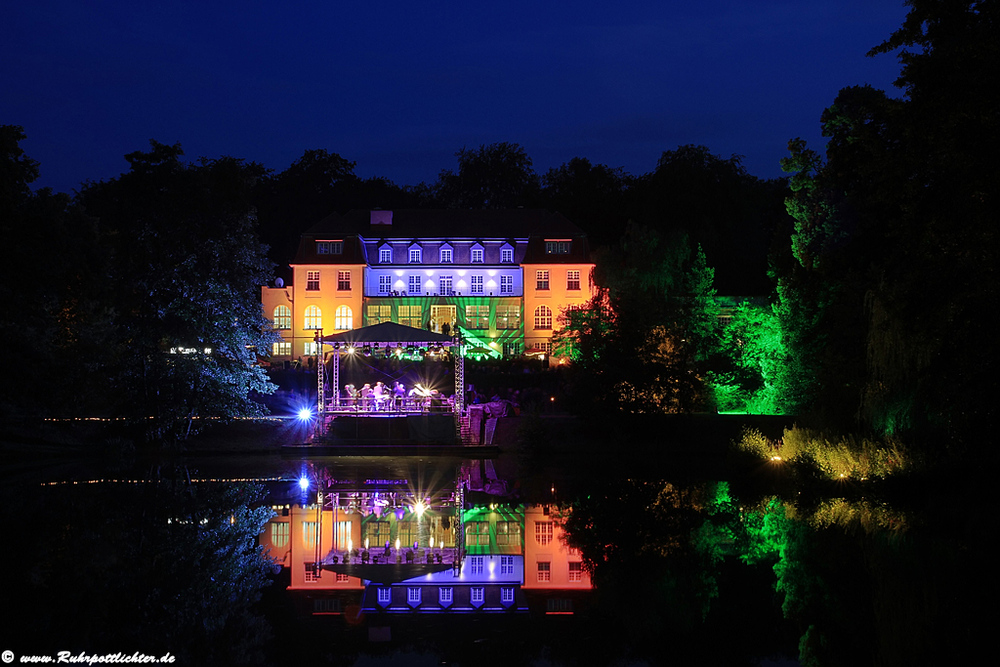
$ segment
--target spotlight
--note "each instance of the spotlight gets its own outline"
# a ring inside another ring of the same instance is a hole
[[[299,484],[301,490],[304,491],[308,490],[310,483],[308,477],[302,476],[299,480],[298,484]]]
[[[308,421],[313,418],[312,412],[310,408],[303,408],[298,411],[297,416],[300,421]]]

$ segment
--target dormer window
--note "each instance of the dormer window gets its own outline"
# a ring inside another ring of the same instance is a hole
[[[570,254],[571,241],[567,240],[545,240],[545,250],[546,254]]]
[[[449,264],[453,262],[453,249],[450,245],[446,244],[440,248],[440,254],[439,259],[440,263],[445,264]]]
[[[316,253],[319,255],[325,255],[334,254],[339,255],[343,253],[343,241],[317,241],[316,246]]]
[[[513,263],[514,259],[514,250],[512,246],[506,243],[501,249],[501,263]]]
[[[484,263],[484,251],[482,246],[478,243],[472,246],[470,254],[470,263]]]
[[[379,264],[387,264],[392,262],[392,247],[388,245],[384,245],[379,248]]]
[[[408,252],[408,263],[413,264],[418,264],[422,263],[422,250],[420,246],[416,244],[410,246]]]

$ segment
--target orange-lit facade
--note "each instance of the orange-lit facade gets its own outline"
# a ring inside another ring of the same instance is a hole
[[[283,337],[272,351],[272,362],[294,361],[315,355],[314,334],[319,327],[327,334],[389,321],[451,334],[460,330],[467,341],[494,356],[508,356],[534,350],[552,352],[552,336],[561,326],[560,317],[566,310],[586,303],[592,297],[592,269],[586,235],[561,214],[540,210],[520,209],[501,211],[414,210],[380,211],[357,210],[327,218],[303,234],[292,268],[292,285],[262,286],[263,311]]]

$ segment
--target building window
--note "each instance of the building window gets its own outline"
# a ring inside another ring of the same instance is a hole
[[[476,603],[482,603],[484,600],[484,587],[480,587],[472,587],[470,592],[471,594],[471,602]]]
[[[549,522],[535,522],[535,540],[540,545],[546,545],[551,543],[553,535],[553,524],[550,520]]]
[[[322,316],[320,308],[312,304],[305,309],[304,322],[304,328],[308,330],[322,329]]]
[[[379,263],[385,264],[387,263],[391,263],[392,259],[392,248],[388,246],[384,246],[379,249]]]
[[[418,264],[422,262],[422,250],[418,247],[410,247],[408,254],[408,262],[412,264]]]
[[[580,270],[571,270],[567,272],[567,290],[580,290]]]
[[[382,545],[390,542],[390,523],[387,521],[370,521],[364,524],[364,535],[371,545]]]
[[[345,573],[336,573],[336,582],[344,583],[350,581],[350,576]]]
[[[400,305],[398,309],[399,313],[398,320],[399,324],[416,328],[422,328],[422,307],[418,305]]]
[[[514,575],[514,560],[513,556],[501,556],[501,575]]]
[[[379,278],[379,295],[387,295],[390,293],[391,289],[392,276],[388,275],[380,275]]]
[[[351,272],[348,270],[338,271],[338,291],[351,291]]]
[[[501,587],[501,602],[508,604],[513,603],[514,599],[514,588],[509,586]]]
[[[471,249],[470,258],[471,263],[483,263],[484,259],[484,254],[482,248],[475,247]]]
[[[497,531],[497,546],[519,546],[521,542],[521,527],[520,522],[514,521],[498,521],[496,529]]]
[[[477,276],[470,276],[470,293],[475,295],[478,294],[480,295],[484,293],[483,282],[483,278],[482,274]]]
[[[306,583],[310,583],[319,581],[321,574],[321,570],[315,562],[307,562],[304,564],[305,568],[305,575],[304,579]]]
[[[545,248],[546,254],[568,254],[570,251],[570,241],[545,241]]]
[[[274,310],[273,319],[275,328],[280,330],[283,329],[291,329],[291,311],[287,306],[279,305]]]
[[[583,574],[582,562],[569,562],[569,581],[574,582],[582,582],[582,572]]]
[[[290,526],[288,522],[273,522],[271,525],[271,542],[274,547],[283,547],[287,545],[289,540],[289,530]]]
[[[515,330],[520,328],[520,306],[516,305],[498,305],[496,308],[496,329]]]
[[[391,321],[391,305],[368,305],[366,313],[367,325],[372,325]]]
[[[320,290],[320,271],[307,271],[306,291],[316,291]]]
[[[439,603],[444,605],[445,604],[451,604],[453,600],[453,587],[441,587],[439,590]]]
[[[539,305],[534,312],[534,329],[539,330],[552,330],[552,312],[550,308],[544,305]]]
[[[500,293],[501,295],[513,293],[513,276],[509,275],[500,275]]]
[[[303,354],[306,356],[314,356],[317,354],[318,346],[314,340],[310,342],[305,342],[303,346]]]
[[[387,587],[379,587],[378,590],[378,602],[383,605],[391,602],[391,588]]]
[[[352,309],[348,306],[342,305],[337,307],[335,314],[335,329],[340,330],[349,330],[353,328],[353,316]]]
[[[272,356],[291,356],[291,342],[280,342],[272,344]]]
[[[549,340],[549,342],[536,342],[532,345],[532,349],[537,350],[543,351],[548,353],[552,353],[552,344]]]
[[[549,582],[551,579],[551,570],[549,562],[537,562],[537,581],[542,582]]]
[[[489,546],[489,521],[471,521],[465,523],[466,541],[466,546]]]
[[[513,248],[506,247],[501,249],[501,263],[513,263]]]
[[[413,604],[419,604],[421,601],[421,587],[408,587],[408,592],[407,597],[408,603]]]
[[[439,294],[443,296],[449,296],[453,295],[453,280],[452,276],[439,276]]]
[[[468,329],[489,329],[489,305],[471,305],[465,307],[465,324]]]
[[[303,546],[306,548],[311,548],[315,547],[317,539],[318,522],[312,521],[306,521],[302,523],[303,533]]]
[[[574,609],[572,600],[561,598],[550,598],[546,600],[546,613],[557,614],[572,614]]]
[[[549,270],[537,270],[536,273],[536,290],[549,290]]]
[[[484,572],[484,562],[485,558],[482,556],[469,556],[469,575],[482,575]],[[486,543],[488,546],[488,529],[487,532],[487,539]]]
[[[334,254],[342,254],[343,250],[343,243],[340,241],[319,241],[316,246],[317,250],[317,254],[321,255]]]
[[[453,259],[453,252],[451,248],[446,247],[442,247],[440,251],[440,263],[444,264],[448,264],[452,263]]]
[[[422,293],[422,280],[420,275],[410,275],[408,281],[408,295],[412,296],[421,295]]]

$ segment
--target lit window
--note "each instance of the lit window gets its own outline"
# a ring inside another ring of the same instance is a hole
[[[347,291],[351,290],[351,272],[348,270],[338,271],[338,291]]]
[[[368,325],[372,325],[391,321],[391,305],[367,305],[366,317]]]
[[[537,581],[542,582],[547,582],[551,580],[551,570],[549,562],[537,562]]]
[[[272,344],[272,356],[291,356],[291,342],[280,342]]]
[[[336,581],[341,583],[349,581],[350,577],[348,574],[344,573],[336,573]]]
[[[378,602],[381,604],[386,604],[390,603],[391,599],[391,588],[387,587],[379,587],[378,590]]]
[[[551,543],[553,535],[553,526],[552,522],[535,522],[535,538],[537,543],[541,545],[546,545]]]
[[[582,576],[583,570],[581,562],[569,562],[569,581],[574,582],[578,582],[582,581]]]
[[[348,306],[342,305],[337,307],[335,314],[335,329],[340,330],[349,330],[353,328],[353,316],[352,309]]]
[[[500,275],[500,294],[513,294],[513,276],[509,275]]]
[[[277,329],[291,329],[291,311],[287,306],[279,305],[274,310],[273,316],[274,326]]]
[[[453,587],[441,587],[439,590],[439,603],[444,604],[448,604],[452,603],[453,599]]]
[[[484,294],[483,283],[483,276],[479,275],[480,276],[471,276],[470,281],[470,290],[471,294]]]
[[[534,312],[534,329],[539,330],[548,330],[552,329],[552,312],[550,308],[544,305],[539,305]]]
[[[466,546],[489,546],[489,521],[470,521],[465,524],[466,530]]]
[[[497,524],[497,544],[501,546],[519,546],[521,541],[521,527],[519,522],[513,521],[499,521]]]
[[[271,542],[274,547],[283,547],[288,544],[290,523],[282,521],[283,522],[275,522],[271,523]]]
[[[379,545],[384,544],[390,540],[390,522],[386,521],[370,521],[364,524],[364,537],[369,540],[370,544],[375,545]]]
[[[322,317],[320,307],[313,305],[308,307],[305,309],[304,322],[304,328],[308,330],[322,329]]]
[[[413,604],[419,604],[421,600],[421,588],[417,587],[409,587],[407,597],[408,603]]]
[[[420,275],[410,275],[408,281],[408,295],[413,296],[422,294],[422,280]]]
[[[389,294],[391,290],[391,286],[392,276],[388,275],[380,275],[379,278],[379,294],[384,295]]]
[[[418,305],[401,305],[399,308],[399,324],[416,328],[422,328],[422,307]]]
[[[439,294],[443,296],[449,296],[453,295],[453,280],[452,276],[441,276],[439,279]]]
[[[422,260],[422,252],[420,248],[416,247],[409,248],[408,259],[409,263],[415,263],[419,264]]]
[[[489,305],[471,305],[465,307],[465,326],[470,329],[489,329]]]
[[[545,246],[546,254],[568,254],[570,251],[570,241],[546,241]]]
[[[482,603],[484,600],[484,587],[471,587],[471,601],[474,603]]]
[[[304,564],[305,566],[305,582],[309,583],[319,581],[321,574],[321,570],[315,562],[308,562]]]
[[[509,604],[514,602],[514,587],[505,586],[501,588],[501,602]]]
[[[567,272],[567,290],[580,290],[580,270],[571,270]]]
[[[303,533],[303,545],[307,548],[312,548],[316,546],[318,523],[313,521],[306,521],[302,523]]]
[[[313,341],[303,343],[303,354],[306,356],[316,356],[318,347],[317,343]]]
[[[501,249],[501,263],[513,263],[513,248],[506,247]]]
[[[320,271],[307,271],[306,291],[318,291],[320,288]]]
[[[536,273],[536,290],[549,290],[549,270],[537,270]]]
[[[392,248],[388,246],[384,246],[379,249],[379,263],[391,263],[392,259]]]
[[[514,558],[511,556],[501,556],[501,575],[514,575]]]
[[[469,556],[469,575],[482,575],[484,571],[484,556]],[[486,544],[488,545],[488,531],[487,534],[487,540]]]
[[[452,263],[453,253],[452,248],[443,247],[440,251],[440,263]]]
[[[470,259],[471,263],[483,263],[484,259],[483,248],[472,248],[471,250]]]
[[[498,305],[496,308],[496,329],[516,330],[520,328],[520,306],[514,305]]]

